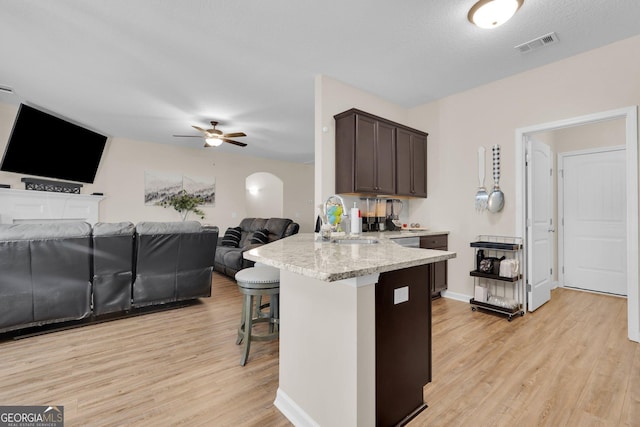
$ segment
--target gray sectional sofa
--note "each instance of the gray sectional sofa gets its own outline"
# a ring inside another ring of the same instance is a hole
[[[218,246],[216,250],[214,267],[215,271],[226,275],[230,277],[234,277],[236,273],[242,269],[253,266],[254,262],[244,259],[243,256],[244,252],[251,249],[266,243],[251,243],[254,233],[259,230],[267,230],[267,244],[282,238],[297,234],[299,230],[299,224],[288,218],[245,218],[239,223],[240,233],[240,239],[237,246],[226,246],[223,238],[218,239]]]
[[[102,315],[134,311],[139,308],[210,296],[213,265],[217,245],[218,227],[204,227],[196,221],[171,223],[159,222],[141,222],[135,226],[130,222],[89,224],[85,222],[69,222],[46,224],[22,224],[0,225],[0,333],[31,327],[82,319],[98,318]]]

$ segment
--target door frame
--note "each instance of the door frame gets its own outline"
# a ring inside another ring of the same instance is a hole
[[[563,166],[564,160],[567,157],[578,155],[596,154],[614,151],[625,151],[625,159],[626,157],[626,146],[620,145],[609,146],[557,153],[557,171],[564,170]],[[559,286],[564,287],[564,270],[559,266],[564,266],[564,246],[565,242],[564,233],[564,224],[559,219],[556,224],[556,228],[558,231],[558,264],[559,268],[558,275]],[[564,212],[564,196],[563,179],[558,172],[557,188],[558,202],[558,213]]]
[[[529,134],[560,129],[614,119],[625,119],[626,174],[627,192],[626,214],[627,218],[627,290],[628,338],[633,341],[640,342],[640,291],[638,269],[638,174],[638,107],[633,106],[612,110],[551,122],[515,129],[515,136],[515,190],[516,217],[515,222],[515,235],[526,238],[526,181],[525,177],[526,147],[526,138]],[[525,252],[524,259],[526,264],[527,255]]]

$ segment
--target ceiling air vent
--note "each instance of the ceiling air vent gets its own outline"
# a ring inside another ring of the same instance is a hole
[[[523,43],[514,47],[518,50],[523,53],[524,53],[558,42],[558,38],[555,32],[553,32],[524,43]]]

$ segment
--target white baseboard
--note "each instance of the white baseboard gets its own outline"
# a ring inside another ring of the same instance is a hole
[[[468,303],[473,297],[474,296],[464,294],[456,293],[448,290],[446,291],[442,291],[441,293],[441,297],[450,299]]]
[[[289,397],[285,392],[278,388],[274,404],[287,419],[296,427],[320,427],[320,425],[316,422]]]

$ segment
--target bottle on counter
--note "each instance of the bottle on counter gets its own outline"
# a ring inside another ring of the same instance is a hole
[[[356,202],[354,202],[354,206],[351,209],[350,216],[351,234],[359,234],[362,229],[362,219],[360,210],[357,206]]]

